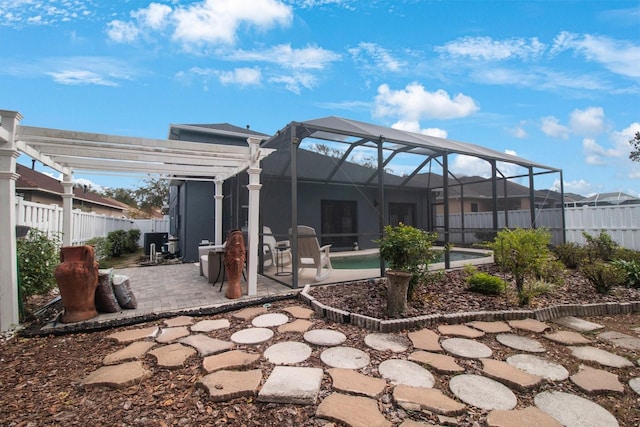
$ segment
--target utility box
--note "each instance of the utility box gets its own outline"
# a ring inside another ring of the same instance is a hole
[[[168,243],[168,233],[164,232],[156,232],[152,233],[144,233],[144,251],[145,255],[150,255],[151,251],[150,250],[151,244],[155,244],[155,250],[159,253],[166,252],[167,247]]]

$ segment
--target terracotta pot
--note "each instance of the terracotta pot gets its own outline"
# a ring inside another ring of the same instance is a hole
[[[243,236],[241,230],[234,230],[230,232],[225,245],[224,264],[228,278],[227,289],[225,295],[226,298],[233,299],[241,298],[242,292],[240,282],[245,261],[245,248]]]
[[[394,318],[400,317],[407,311],[407,298],[409,283],[413,274],[403,271],[387,270],[385,274],[388,280],[387,289],[387,308],[386,312],[387,316]]]
[[[98,264],[94,259],[94,248],[90,246],[70,246],[61,248],[60,257],[61,262],[54,271],[55,278],[59,288],[62,301],[65,311],[60,320],[64,323],[71,323],[90,319],[97,316],[95,304],[95,294],[98,283]]]

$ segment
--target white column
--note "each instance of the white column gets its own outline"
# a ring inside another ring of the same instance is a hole
[[[71,174],[64,174],[62,184],[64,192],[62,196],[63,200],[63,246],[71,246],[73,235],[73,224],[72,220],[73,208],[73,178]]]
[[[215,227],[214,232],[215,240],[215,245],[222,245],[223,241],[222,230],[222,225],[223,217],[222,212],[224,195],[223,194],[223,180],[217,179],[215,181]]]
[[[257,295],[257,281],[258,251],[259,194],[262,186],[260,183],[260,175],[261,171],[259,163],[259,146],[261,139],[252,137],[247,139],[250,150],[250,166],[248,170],[249,178],[249,183],[247,187],[249,191],[249,207],[248,230],[248,295],[253,296]]]
[[[15,183],[18,177],[16,173],[16,160],[19,155],[15,139],[16,128],[22,117],[19,112],[0,110],[0,228],[0,235],[3,241],[2,252],[0,259],[0,331],[6,331],[19,323],[18,283],[16,238],[15,229],[16,224],[15,197]]]

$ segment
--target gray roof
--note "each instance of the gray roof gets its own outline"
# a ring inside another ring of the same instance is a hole
[[[266,147],[276,148],[285,147],[290,144],[292,135],[300,140],[307,137],[329,141],[333,141],[372,147],[380,141],[384,141],[384,149],[433,157],[437,157],[447,154],[460,154],[472,156],[488,160],[493,160],[515,164],[524,167],[540,168],[549,171],[560,171],[560,169],[527,160],[520,157],[504,153],[473,144],[385,127],[373,124],[332,116],[300,122],[292,122],[262,145]]]

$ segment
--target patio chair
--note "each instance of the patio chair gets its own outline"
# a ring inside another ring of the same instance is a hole
[[[200,270],[200,275],[206,277],[209,283],[215,283],[220,278],[225,276],[222,270],[223,266],[223,262],[224,245],[206,245],[206,246],[198,246]]]
[[[279,265],[279,261],[282,266],[290,265],[292,260],[289,240],[277,241],[274,236],[270,227],[263,226],[263,250],[265,265],[271,265],[275,267]]]
[[[316,268],[316,272],[315,281],[321,281],[329,277],[333,269],[332,267],[329,253],[331,245],[325,245],[320,247],[315,231],[312,227],[304,226],[301,225],[297,227],[298,239],[298,265],[299,269],[308,268]]]

